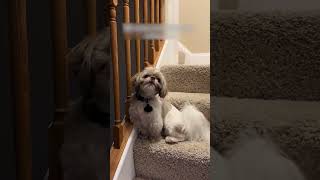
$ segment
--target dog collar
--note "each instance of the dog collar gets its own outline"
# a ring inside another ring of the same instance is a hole
[[[152,111],[153,109],[151,105],[149,104],[149,100],[152,98],[146,98],[137,93],[136,96],[139,101],[146,102],[146,106],[144,107],[144,111],[148,113]]]
[[[137,100],[144,102],[146,102],[148,105],[148,103],[151,98],[148,98],[144,97],[137,93],[136,96]]]

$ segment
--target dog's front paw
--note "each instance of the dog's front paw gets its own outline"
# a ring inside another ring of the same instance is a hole
[[[166,138],[165,136],[165,142],[169,144],[173,144],[178,142],[178,140],[174,137],[167,136]]]

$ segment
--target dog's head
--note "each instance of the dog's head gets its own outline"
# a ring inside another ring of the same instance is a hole
[[[132,88],[133,92],[138,94],[144,97],[151,98],[158,94],[159,94],[160,97],[164,98],[167,94],[167,87],[165,79],[162,73],[158,70],[152,67],[147,67],[141,72],[136,74],[132,79]]]
[[[107,28],[98,33],[96,37],[88,37],[83,40],[76,46],[71,50],[67,57],[69,64],[70,79],[76,84],[79,85],[81,95],[84,99],[85,103],[93,104],[98,107],[99,110],[104,112],[108,111],[109,95],[109,84],[111,72],[111,58],[109,38],[109,33]]]

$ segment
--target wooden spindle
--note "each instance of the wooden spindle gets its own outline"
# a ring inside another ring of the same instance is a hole
[[[121,146],[123,138],[123,128],[121,124],[120,109],[120,95],[119,74],[118,54],[117,27],[117,23],[116,18],[117,14],[116,13],[116,9],[118,4],[118,0],[106,0],[109,4],[109,13],[110,13],[109,17],[109,21],[111,33],[111,50],[113,69],[113,78],[114,98],[115,122],[114,129],[113,127],[114,137],[114,147],[118,149]]]
[[[14,106],[15,133],[16,157],[16,168],[17,180],[32,180],[32,161],[30,119],[30,87],[29,82],[28,59],[28,47],[27,16],[27,4],[26,0],[9,0],[9,27],[10,49],[10,55],[12,83]]]
[[[156,15],[155,22],[156,24],[160,24],[160,3],[159,1],[161,0],[156,0],[156,6],[155,11]],[[155,40],[155,51],[157,51],[158,53],[160,46],[160,42],[157,38],[157,40]]]
[[[126,74],[127,96],[127,100],[130,98],[131,92],[131,54],[130,43],[130,39],[125,39],[125,56],[126,70]],[[130,23],[130,17],[129,4],[129,0],[124,0],[124,4],[123,8],[124,12],[124,23]],[[128,114],[129,105],[128,100],[126,104],[126,117],[127,121],[129,118],[129,112]]]
[[[150,60],[152,65],[154,65],[155,57],[155,49],[154,40],[150,40]],[[155,0],[150,0],[150,24],[154,24],[155,10],[154,11],[155,4]]]
[[[164,5],[164,0],[160,0],[160,13],[159,11],[160,15],[159,14],[160,18],[160,24],[164,24],[165,23],[164,16],[165,12]],[[162,39],[159,41],[163,41],[163,39]]]
[[[148,45],[149,47],[148,43],[149,44],[148,40],[144,40],[144,65],[147,66],[149,65],[148,56]],[[148,24],[148,0],[144,0],[143,9],[143,13],[144,23],[147,24]]]
[[[136,39],[135,41],[136,53],[136,71],[139,72],[141,71],[141,67],[140,60],[141,56],[140,51],[140,39]],[[140,9],[139,0],[135,0],[134,6],[135,22],[137,24],[141,23],[140,22]]]
[[[50,140],[49,144],[50,154],[50,162],[49,166],[50,170],[50,174],[49,179],[55,180],[56,179],[63,179],[63,175],[61,168],[61,164],[59,156],[59,147],[63,144],[64,130],[64,119],[67,112],[68,106],[68,83],[67,62],[65,57],[68,51],[67,46],[67,15],[66,0],[53,0],[51,6],[52,4],[52,40],[53,44],[54,66],[54,84],[55,116],[55,122],[49,130],[49,136]]]
[[[160,18],[160,24],[164,23],[164,0],[160,0],[160,9],[159,13],[160,15],[159,14]]]
[[[96,26],[97,21],[96,12],[96,0],[88,0],[86,1],[87,5],[87,30],[89,35],[92,36],[96,36],[97,28],[97,24]]]

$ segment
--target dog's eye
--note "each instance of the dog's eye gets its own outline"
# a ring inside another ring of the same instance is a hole
[[[148,78],[150,76],[148,75],[144,75],[143,78]]]
[[[159,83],[161,83],[160,79],[158,78],[156,78]]]

